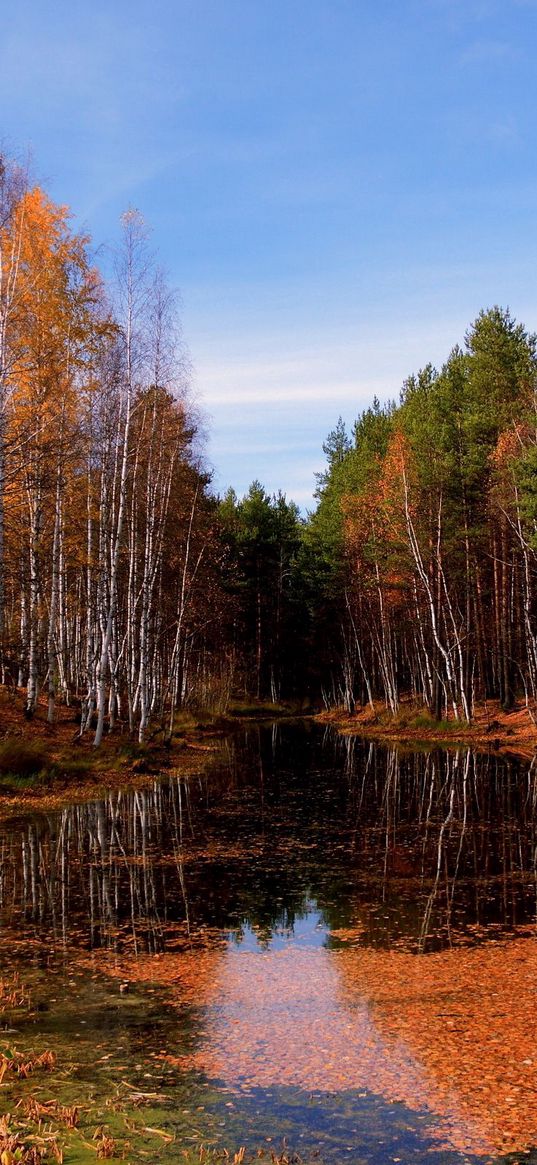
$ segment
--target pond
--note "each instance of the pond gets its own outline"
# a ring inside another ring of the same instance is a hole
[[[3,1043],[38,1054],[50,1048],[58,1060],[53,1074],[16,1081],[20,1097],[80,1106],[81,1130],[67,1147],[65,1162],[86,1161],[95,1124],[109,1130],[129,1161],[178,1162],[188,1148],[254,1153],[336,1163],[537,1161],[537,770],[533,763],[461,751],[402,754],[304,724],[280,723],[233,734],[202,777],[167,773],[143,789],[112,793],[102,800],[10,822],[0,830],[0,976],[17,970],[32,1002],[15,1010]],[[8,1087],[3,1108],[14,1100]]]

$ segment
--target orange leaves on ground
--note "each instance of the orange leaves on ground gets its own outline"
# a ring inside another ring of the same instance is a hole
[[[344,986],[344,999],[349,1007],[357,997],[367,998],[376,1029],[386,1040],[401,1043],[423,1073],[422,1102],[440,1117],[439,1130],[446,1135],[450,1145],[463,1151],[491,1152],[503,1149],[520,1150],[537,1142],[537,1057],[535,1053],[535,1035],[537,976],[537,940],[518,939],[508,943],[492,943],[419,957],[399,952],[345,951],[336,955]],[[413,1107],[413,1096],[406,1096],[404,1101]]]
[[[199,1041],[182,1057],[169,1048],[165,1058],[180,1068],[199,1070],[237,1089],[283,1085],[310,1091],[366,1090],[414,1109],[429,1109],[437,1139],[455,1149],[478,1153],[521,1150],[537,1142],[537,1056],[535,1049],[537,973],[537,939],[520,939],[422,956],[355,947],[340,951],[291,949],[254,954],[210,949],[110,965],[113,974],[148,979],[171,987],[176,1002],[202,1005],[206,1009]]]

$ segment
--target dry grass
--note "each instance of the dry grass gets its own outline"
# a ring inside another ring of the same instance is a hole
[[[28,1130],[15,1126],[13,1114],[8,1113],[0,1118],[0,1165],[44,1165],[53,1162],[62,1165],[64,1160],[63,1151],[56,1134],[47,1128],[42,1128],[38,1138],[32,1135]]]
[[[126,1150],[125,1146],[120,1147],[117,1141],[101,1126],[94,1131],[93,1140],[95,1146],[97,1158],[103,1160],[116,1159],[124,1156]]]
[[[78,1106],[65,1106],[53,1100],[46,1102],[41,1102],[32,1097],[19,1100],[17,1107],[21,1109],[28,1119],[39,1126],[44,1121],[48,1122],[54,1120],[71,1129],[78,1127],[80,1116]]]
[[[56,1060],[54,1054],[50,1051],[46,1051],[36,1056],[25,1058],[23,1054],[16,1051],[12,1051],[8,1053],[0,1053],[0,1084],[8,1072],[14,1073],[20,1078],[25,1079],[34,1072],[38,1070],[50,1071],[54,1068]]]

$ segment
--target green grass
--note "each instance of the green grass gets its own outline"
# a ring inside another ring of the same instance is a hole
[[[62,758],[51,761],[46,747],[42,742],[25,740],[18,737],[11,737],[0,743],[0,789],[17,791],[48,783],[56,779],[74,781],[81,781],[88,777],[95,769],[94,759],[79,756]]]
[[[430,730],[443,735],[449,735],[458,734],[462,731],[466,730],[469,726],[468,722],[463,719],[454,720],[436,719],[428,712],[424,711],[413,718],[409,723],[409,727],[418,729],[422,728]]]
[[[56,761],[50,768],[49,773],[51,777],[74,780],[86,778],[95,771],[95,764],[92,758],[69,758]]]
[[[173,735],[183,735],[189,731],[192,731],[196,725],[196,721],[194,716],[191,711],[181,710],[175,713],[173,724]]]
[[[469,722],[463,719],[436,719],[426,707],[417,712],[415,708],[403,707],[393,714],[388,710],[381,712],[378,717],[378,721],[382,726],[394,731],[403,731],[407,730],[418,731],[422,730],[443,736],[456,736],[469,728]]]

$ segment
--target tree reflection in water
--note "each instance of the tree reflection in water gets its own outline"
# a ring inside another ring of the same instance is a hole
[[[203,777],[164,776],[148,788],[113,793],[94,803],[66,807],[63,811],[37,817],[1,832],[0,909],[4,925],[34,925],[59,942],[78,941],[92,948],[119,949],[127,943],[134,953],[163,951],[170,940],[198,941],[206,928],[238,933],[248,924],[269,941],[274,930],[291,928],[315,900],[335,944],[347,938],[376,946],[402,941],[419,950],[429,950],[496,929],[509,931],[535,920],[537,779],[536,764],[460,751],[419,753],[406,756],[356,740],[281,729],[251,729],[244,740],[230,739],[225,760]]]
[[[203,777],[164,776],[148,786],[21,822],[1,833],[0,911],[4,931],[64,952],[82,968],[96,966],[110,977],[162,985],[171,1004],[194,1026],[162,1055],[177,1068],[219,1082],[243,1095],[279,1088],[307,1099],[312,1091],[349,1096],[351,1109],[365,1092],[435,1114],[437,1136],[462,1153],[521,1148],[537,1142],[537,1065],[533,1063],[531,1014],[537,977],[537,939],[520,937],[534,932],[536,902],[536,764],[460,751],[402,754],[350,739],[284,726],[229,738],[222,759]]]

